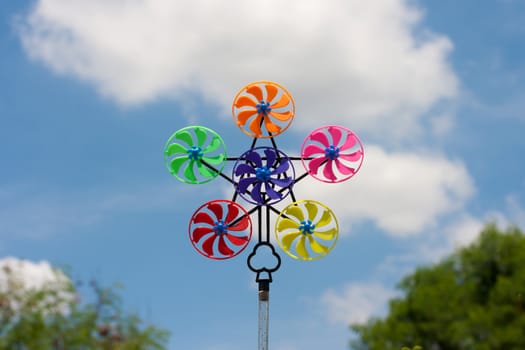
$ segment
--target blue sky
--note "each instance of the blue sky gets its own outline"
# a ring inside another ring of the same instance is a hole
[[[170,349],[230,350],[255,348],[257,339],[257,296],[254,276],[246,266],[247,252],[227,261],[210,261],[197,254],[188,239],[187,224],[194,210],[207,200],[229,198],[232,190],[221,178],[199,187],[178,183],[164,168],[162,153],[164,144],[173,131],[191,124],[202,124],[220,133],[231,157],[243,153],[252,141],[231,122],[230,110],[233,97],[242,86],[256,80],[274,80],[285,86],[295,98],[297,113],[291,128],[275,139],[281,149],[296,156],[308,131],[325,124],[341,124],[357,132],[365,146],[365,162],[357,176],[337,186],[306,181],[296,186],[297,198],[319,200],[331,206],[341,223],[339,243],[327,257],[313,262],[294,261],[286,255],[271,287],[270,340],[272,350],[346,349],[350,334],[347,324],[385,313],[388,298],[395,294],[395,282],[419,265],[431,263],[474,239],[485,221],[525,226],[524,128],[525,74],[525,3],[518,1],[418,1],[382,0],[368,4],[355,0],[263,2],[233,0],[229,6],[203,0],[184,2],[144,0],[40,1],[4,1],[0,6],[0,160],[0,257],[13,257],[68,267],[76,279],[123,283],[125,304],[151,322],[172,331]]]

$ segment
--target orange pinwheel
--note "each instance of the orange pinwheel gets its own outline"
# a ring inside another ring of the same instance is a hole
[[[274,82],[261,81],[248,84],[236,94],[232,107],[233,119],[243,132],[252,137],[259,138],[271,138],[280,134],[285,131],[292,122],[295,110],[294,100],[288,91],[282,86]]]

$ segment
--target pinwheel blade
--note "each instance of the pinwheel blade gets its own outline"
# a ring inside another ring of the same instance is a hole
[[[304,221],[305,220],[304,215],[301,208],[299,206],[293,205],[294,206],[290,206],[285,209],[285,213],[287,216],[291,216],[296,218],[300,221]]]
[[[305,157],[310,157],[315,154],[322,154],[324,157],[325,151],[325,149],[315,144],[309,144],[304,148],[303,155]]]
[[[234,106],[238,108],[245,107],[245,106],[256,107],[256,102],[254,101],[250,98],[246,96],[241,96],[235,101],[235,105]]]
[[[203,155],[202,160],[210,164],[217,165],[217,164],[221,164],[224,160],[224,155],[222,154],[218,154],[220,155],[212,156],[204,156]]]
[[[203,153],[208,153],[216,151],[217,149],[221,147],[223,143],[220,137],[218,136],[214,136],[211,141],[209,145],[202,150]]]
[[[325,210],[322,215],[321,219],[315,224],[316,228],[319,228],[325,226],[331,222],[333,221],[331,214],[329,210]]]
[[[338,179],[337,178],[334,173],[333,170],[333,163],[335,162],[330,159],[328,159],[327,162],[326,166],[324,167],[323,172],[324,177],[330,180],[330,181],[334,181]]]
[[[262,160],[259,154],[255,151],[250,151],[252,152],[247,153],[245,157],[247,158],[245,159],[255,164],[255,167],[262,167]]]
[[[182,165],[189,160],[187,156],[180,156],[182,157],[177,157],[172,160],[170,164],[170,172],[174,173],[178,173]]]
[[[286,218],[281,218],[278,223],[277,225],[277,229],[278,231],[282,231],[288,229],[298,229],[299,225],[298,223],[290,219]]]
[[[256,114],[258,112],[254,109],[250,109],[248,110],[244,110],[238,113],[237,116],[237,124],[238,126],[242,126],[246,124],[247,120],[252,116]]]
[[[194,144],[192,136],[188,131],[184,130],[175,134],[175,138],[184,142],[190,146],[193,146]]]
[[[215,240],[217,237],[217,235],[213,235],[206,239],[205,239],[203,243],[202,244],[202,249],[204,253],[211,257],[213,257],[214,256],[213,251],[213,247]]]
[[[246,164],[240,164],[236,167],[235,171],[235,175],[240,176],[242,176],[246,174],[255,174],[256,172],[254,168]]]
[[[278,102],[270,106],[272,109],[276,109],[281,108],[287,106],[290,102],[290,97],[286,94],[282,94]]]
[[[270,102],[274,99],[278,92],[278,88],[276,86],[269,84],[265,85],[265,86],[267,93],[267,101]]]
[[[197,180],[194,171],[194,166],[195,162],[194,160],[190,160],[190,161],[187,165],[184,170],[184,176],[189,180],[192,182],[196,182]]]
[[[315,253],[322,254],[324,255],[325,254],[328,252],[329,248],[317,242],[312,236],[308,236],[308,239],[310,247]]]
[[[341,154],[339,155],[340,157],[341,158],[348,161],[355,162],[362,158],[362,152],[360,151],[356,151],[356,152],[349,154]]]
[[[343,145],[340,148],[341,151],[343,151],[351,148],[355,145],[357,141],[357,137],[353,134],[352,133],[348,133],[347,136],[347,138]]]
[[[335,161],[338,171],[344,175],[349,175],[355,173],[355,169],[351,167],[349,167],[345,165],[337,159]]]
[[[216,176],[216,172],[204,165],[200,162],[196,162],[199,174],[204,177],[212,177]]]
[[[198,227],[194,229],[191,235],[192,240],[197,243],[205,236],[210,233],[214,231],[213,230],[211,227]]]
[[[290,250],[290,248],[294,240],[301,235],[301,231],[297,231],[295,232],[288,233],[284,235],[283,236],[281,240],[281,241],[283,249],[288,250]]]
[[[246,236],[235,236],[230,234],[226,234],[227,239],[233,244],[236,246],[241,246],[245,244],[248,240],[248,237]]]
[[[275,161],[277,157],[277,156],[276,152],[271,149],[265,149],[264,152],[266,156],[266,166],[269,168],[271,168]]]
[[[331,229],[323,232],[321,231],[314,231],[313,235],[318,238],[325,240],[330,240],[334,239],[338,231],[338,229],[337,228],[333,228]]]
[[[172,143],[166,148],[165,153],[166,156],[171,156],[178,153],[186,153],[187,149],[187,148],[181,145],[176,143]]]
[[[255,85],[253,85],[246,89],[246,92],[254,96],[257,100],[258,101],[262,101],[263,99],[263,94],[262,90],[259,86]]]
[[[262,116],[260,114],[250,122],[249,127],[250,129],[255,135],[257,137],[262,134],[261,125],[262,120]]]
[[[275,191],[269,183],[265,183],[265,190],[270,199],[274,199],[273,200],[282,198],[282,194],[278,192]]]
[[[224,235],[220,235],[219,237],[218,248],[219,252],[224,255],[226,256],[230,256],[233,255],[234,251],[229,248],[225,242]]]
[[[313,174],[317,174],[320,166],[327,161],[327,158],[321,157],[313,159],[308,163],[309,172]]]
[[[269,112],[270,116],[275,118],[280,121],[285,121],[289,120],[292,116],[292,113],[289,111],[283,113],[279,113],[272,111]]]
[[[235,205],[231,203],[229,203],[227,209],[227,215],[225,221],[225,222],[229,224],[230,223],[236,218],[239,212],[239,208]]]
[[[339,127],[331,126],[329,128],[328,126],[328,131],[330,134],[332,138],[332,144],[334,145],[338,145],[341,139],[342,135],[342,131]]]
[[[222,220],[223,216],[223,209],[222,205],[218,202],[210,202],[207,207],[215,216],[217,220]]]
[[[288,187],[293,183],[293,179],[291,178],[286,178],[282,179],[272,179],[271,182],[276,185],[282,188],[284,188]]]
[[[324,132],[320,130],[321,131],[317,131],[310,134],[310,139],[316,141],[320,143],[325,147],[329,147],[330,145],[328,138]]]
[[[237,185],[237,189],[239,193],[246,193],[249,186],[256,182],[258,178],[254,177],[250,177],[248,178],[240,179]]]
[[[278,133],[281,131],[281,127],[271,121],[271,119],[265,116],[264,119],[265,126],[267,130],[271,133]]]
[[[215,226],[215,221],[208,213],[202,212],[198,212],[194,217],[193,222],[196,223],[206,223],[213,226],[214,224]]]
[[[261,189],[262,183],[259,182],[254,185],[252,190],[251,191],[251,196],[256,203],[260,205],[264,203],[263,197],[262,196]]]
[[[310,202],[306,202],[304,205],[307,210],[308,214],[308,219],[310,220],[314,220],[317,215],[318,211],[318,206]]]
[[[243,216],[239,221],[239,222],[234,225],[228,227],[228,230],[231,231],[242,231],[248,228],[250,222],[247,216]]]
[[[271,173],[274,174],[280,174],[285,172],[289,169],[290,165],[290,162],[286,160],[282,160],[282,163]]]
[[[207,137],[207,135],[206,131],[199,127],[195,127],[194,130],[195,134],[197,137],[197,143],[198,147],[202,147]]]
[[[296,252],[302,257],[305,258],[309,257],[309,254],[306,248],[305,241],[305,235],[302,235],[300,239],[298,241],[295,247]]]

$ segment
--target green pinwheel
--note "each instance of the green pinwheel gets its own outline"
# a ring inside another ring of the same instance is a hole
[[[165,163],[170,173],[178,180],[184,183],[193,184],[200,184],[208,182],[218,176],[224,167],[226,160],[226,151],[224,143],[220,136],[211,129],[201,126],[190,126],[181,129],[172,134],[165,145],[164,152]]]

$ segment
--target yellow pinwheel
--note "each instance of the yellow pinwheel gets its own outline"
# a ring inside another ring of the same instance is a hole
[[[325,205],[319,202],[311,200],[301,200],[293,203],[284,208],[281,212],[276,222],[275,231],[277,241],[279,245],[287,254],[296,259],[301,260],[313,260],[321,258],[330,252],[336,244],[339,229],[337,220],[333,212]]]

